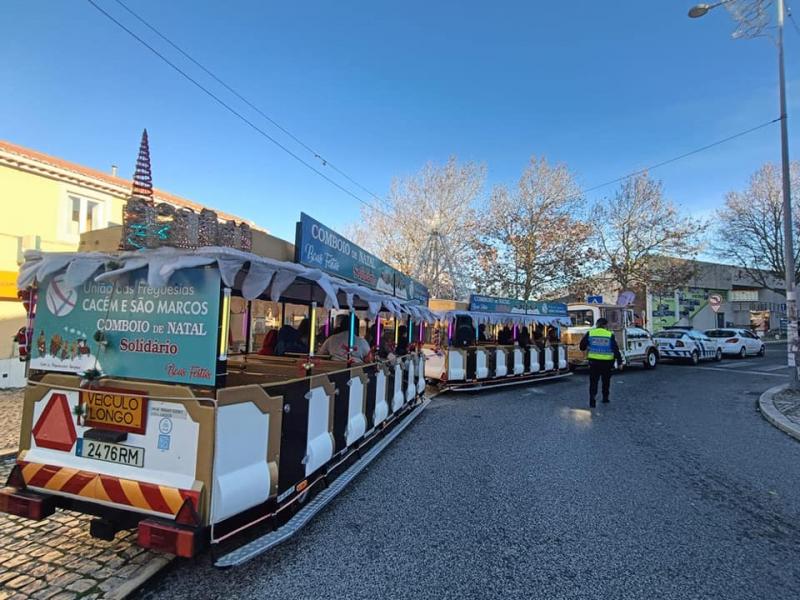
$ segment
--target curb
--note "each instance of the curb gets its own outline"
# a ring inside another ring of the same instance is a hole
[[[158,573],[175,561],[177,557],[164,555],[155,558],[149,562],[133,577],[106,594],[105,598],[116,600],[123,600],[129,596],[150,580]]]
[[[5,461],[12,458],[15,458],[18,452],[18,448],[7,448],[3,449],[0,449],[0,461]]]
[[[773,396],[786,388],[789,384],[783,384],[769,389],[760,395],[758,405],[759,409],[763,417],[774,426],[799,441],[800,441],[800,426],[783,415],[775,406],[773,402]]]

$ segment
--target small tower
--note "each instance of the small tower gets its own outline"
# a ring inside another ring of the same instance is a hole
[[[147,130],[143,129],[139,152],[136,162],[135,172],[133,176],[133,182],[131,196],[142,198],[152,201],[153,197],[153,191],[151,167],[149,146]]]
[[[160,245],[160,241],[157,236],[157,216],[154,204],[149,145],[147,130],[144,128],[142,136],[133,179],[131,194],[127,200],[123,212],[123,230],[119,249],[126,250],[137,250]]]

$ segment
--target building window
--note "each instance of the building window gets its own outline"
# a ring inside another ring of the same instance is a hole
[[[738,289],[736,290],[731,290],[730,295],[730,300],[740,302],[757,302],[759,299],[759,293],[758,289]]]
[[[86,206],[85,231],[91,231],[98,227],[99,223],[99,216],[100,206],[98,202],[87,201]]]
[[[77,235],[106,226],[103,220],[103,205],[101,202],[74,195],[68,196],[70,216],[68,226],[70,234]]]
[[[69,224],[70,233],[75,234],[80,234],[80,212],[81,202],[80,198],[74,197],[70,197],[71,213],[71,218]]]

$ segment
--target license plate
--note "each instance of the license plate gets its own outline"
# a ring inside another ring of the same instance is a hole
[[[144,448],[120,444],[110,443],[102,441],[79,438],[76,445],[76,455],[81,457],[130,466],[143,468],[144,464]]]

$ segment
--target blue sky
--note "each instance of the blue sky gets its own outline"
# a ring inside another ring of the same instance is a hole
[[[226,2],[126,0],[130,6],[288,129],[372,191],[384,195],[393,177],[413,174],[428,161],[443,162],[451,155],[487,164],[489,184],[514,182],[532,154],[568,164],[586,188],[770,120],[778,115],[776,52],[769,39],[732,40],[733,22],[721,8],[696,21],[686,17],[691,0],[639,0],[551,2],[421,2],[264,2],[237,0]],[[358,219],[359,205],[228,114],[83,1],[6,0],[0,4],[0,114],[0,138],[106,171],[115,162],[126,177],[132,173],[141,128],[149,128],[155,185],[177,194],[248,218],[290,240],[301,209],[339,230]],[[653,172],[664,184],[669,197],[694,214],[708,214],[721,204],[726,191],[745,186],[750,173],[765,161],[779,161],[779,129],[774,126]],[[786,45],[791,155],[800,160],[800,36],[787,20]],[[158,47],[170,51],[111,0],[95,0]],[[255,115],[253,119],[307,159],[311,157]],[[612,187],[590,194],[590,199],[614,191]]]

